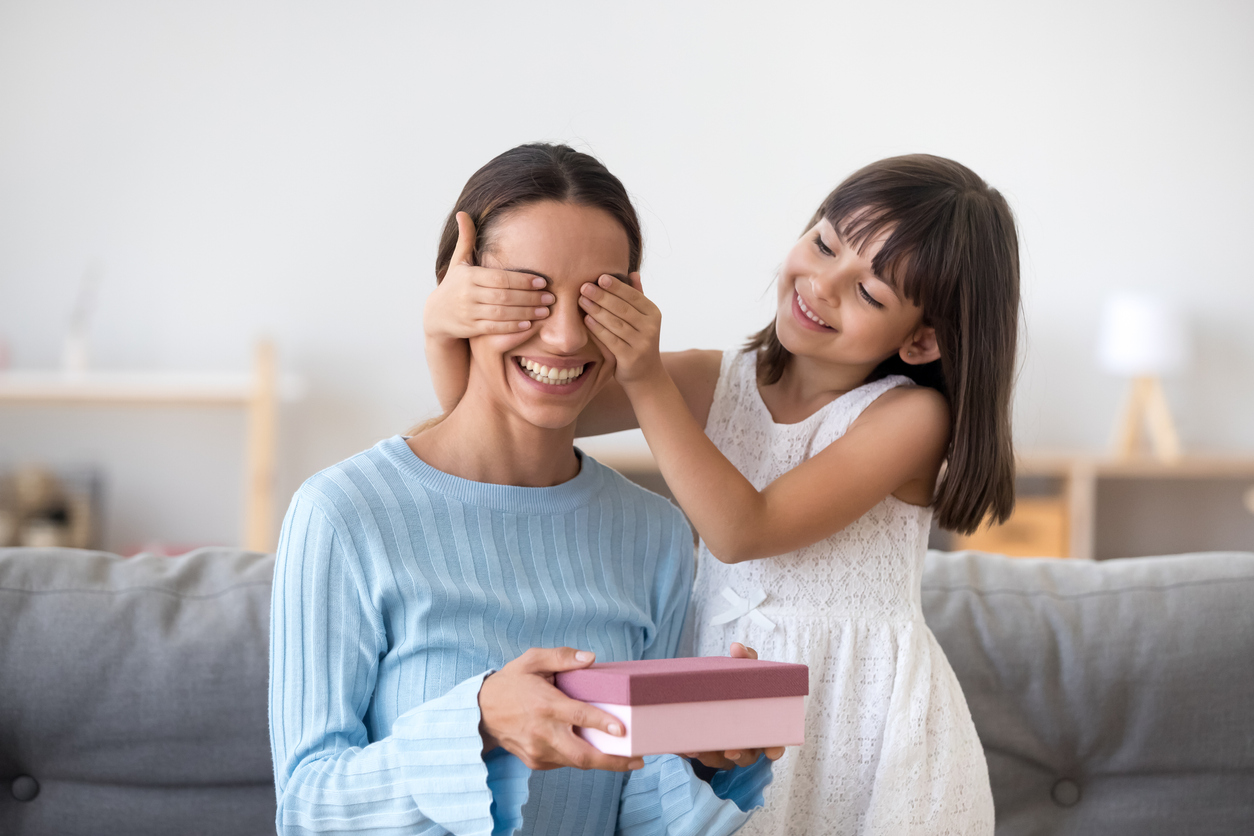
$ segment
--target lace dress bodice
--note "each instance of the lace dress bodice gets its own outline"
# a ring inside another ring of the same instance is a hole
[[[767,806],[741,832],[747,834],[923,834],[949,836],[993,833],[992,798],[984,755],[959,685],[938,643],[924,622],[921,606],[921,576],[932,512],[889,496],[842,530],[814,544],[780,556],[726,565],[700,542],[693,605],[697,655],[724,655],[734,640],[755,648],[760,658],[808,665],[811,689],[806,704],[806,741],[775,764],[775,778],[766,795]],[[889,376],[843,394],[798,424],[776,424],[758,392],[754,353],[725,353],[706,428],[707,435],[758,491],[837,440],[876,398],[895,387],[914,384],[905,377]]]
[[[853,523],[821,541],[774,558],[727,566],[711,556],[702,541],[695,599],[721,601],[720,592],[725,586],[761,588],[769,595],[760,608],[765,613],[783,610],[792,614],[906,621],[921,617],[921,572],[931,519],[931,508],[909,505],[890,495]],[[757,389],[754,355],[730,353],[726,354],[705,432],[758,491],[840,438],[865,408],[884,392],[901,385],[914,385],[907,377],[891,376],[847,392],[796,424],[775,424]]]

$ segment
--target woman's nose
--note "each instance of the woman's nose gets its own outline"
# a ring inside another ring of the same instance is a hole
[[[555,353],[572,354],[583,348],[588,342],[589,334],[584,321],[584,313],[575,300],[559,298],[551,308],[550,316],[540,321],[541,338]]]

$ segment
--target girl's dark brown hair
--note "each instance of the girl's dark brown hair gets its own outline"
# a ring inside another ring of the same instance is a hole
[[[449,266],[458,239],[457,212],[469,213],[476,227],[475,263],[479,263],[481,254],[489,245],[494,226],[513,210],[541,201],[550,200],[597,208],[606,211],[621,224],[628,238],[630,272],[638,271],[642,254],[642,236],[638,217],[623,184],[595,158],[564,145],[533,143],[513,148],[492,159],[469,178],[448,217],[440,238],[435,267],[437,283],[442,280]]]
[[[935,328],[941,359],[921,366],[907,364],[896,354],[881,362],[868,381],[899,373],[945,394],[950,406],[951,430],[947,461],[935,498],[936,519],[943,528],[971,534],[988,517],[1004,523],[1014,507],[1014,457],[1011,437],[1010,400],[1015,367],[1019,311],[1019,259],[1014,217],[1005,199],[968,168],[948,159],[929,155],[909,155],[881,160],[853,173],[823,201],[806,230],[826,218],[852,246],[859,248],[887,233],[886,239],[872,262],[873,270],[923,310],[923,323]],[[745,348],[757,350],[757,375],[760,386],[779,381],[792,355],[779,342],[773,322],[750,339]]]

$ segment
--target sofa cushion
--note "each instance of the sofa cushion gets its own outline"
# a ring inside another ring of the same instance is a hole
[[[0,549],[0,820],[5,834],[219,834],[274,833],[275,803],[267,724],[268,618],[273,557],[229,549],[202,549],[177,558],[142,556],[126,559],[110,554],[63,549]]]
[[[1254,819],[1254,553],[1217,553],[1101,561],[1018,559],[974,553],[928,553],[922,598],[926,617],[959,678],[987,756],[995,800],[998,836],[1029,834],[1229,834],[1248,831]]]

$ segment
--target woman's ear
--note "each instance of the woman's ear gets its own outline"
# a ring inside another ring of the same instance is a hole
[[[920,326],[908,339],[899,350],[899,356],[906,363],[912,365],[922,365],[940,359],[940,353],[934,328],[930,326]]]

